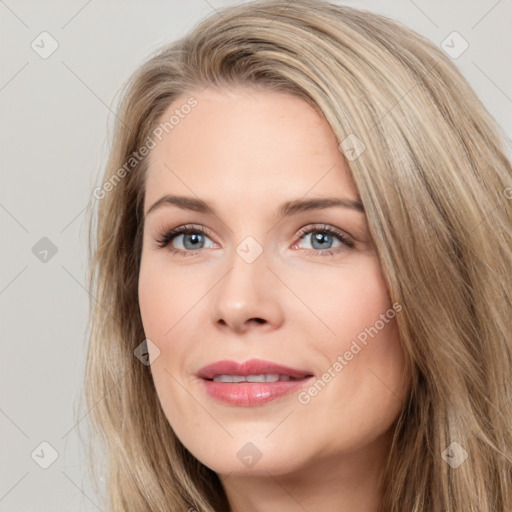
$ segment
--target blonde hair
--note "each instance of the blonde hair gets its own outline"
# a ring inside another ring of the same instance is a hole
[[[140,261],[146,157],[125,165],[148,141],[170,103],[206,87],[248,86],[283,91],[304,99],[322,113],[340,142],[359,140],[366,147],[359,157],[346,159],[360,196],[392,300],[404,306],[396,321],[412,377],[410,393],[399,416],[383,481],[386,489],[381,508],[385,512],[510,512],[512,508],[512,276],[512,169],[505,150],[505,136],[448,57],[428,40],[392,20],[373,13],[319,1],[268,0],[229,7],[201,22],[189,35],[160,50],[131,77],[123,96],[101,191],[92,200],[91,209],[98,208],[90,220],[91,252],[90,288],[92,295],[85,392],[92,437],[89,465],[97,491],[100,454],[105,453],[108,506],[117,512],[222,511],[230,509],[218,475],[193,457],[175,436],[159,403],[149,368],[134,357],[134,351],[145,338],[138,307],[137,285]],[[456,468],[446,462],[445,451],[453,443],[468,459]]]

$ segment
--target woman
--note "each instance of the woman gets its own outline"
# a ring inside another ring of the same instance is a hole
[[[141,67],[128,83],[103,183],[93,193],[99,217],[90,223],[93,235],[90,285],[94,295],[85,391],[91,420],[107,458],[108,507],[117,511],[256,511],[273,510],[483,512],[512,510],[512,345],[510,340],[512,289],[512,168],[506,157],[503,134],[449,59],[425,38],[382,16],[324,2],[272,0],[230,7],[202,22],[186,37],[165,48]],[[92,472],[97,462],[91,449]]]

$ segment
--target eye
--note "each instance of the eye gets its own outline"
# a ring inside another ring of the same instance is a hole
[[[166,247],[170,245],[169,250],[173,253],[179,253],[185,255],[193,255],[197,253],[197,250],[205,248],[205,240],[207,239],[211,240],[206,234],[206,230],[200,226],[188,225],[184,225],[173,229],[168,230],[157,242],[158,246],[162,248]],[[176,242],[180,244],[184,248],[175,248],[172,244]]]
[[[311,248],[306,247],[307,250],[313,250],[315,254],[328,255],[332,255],[347,248],[354,248],[355,244],[342,232],[333,226],[325,225],[314,225],[302,229],[297,235],[300,236],[300,240],[310,240]],[[291,248],[296,248],[296,244]]]
[[[200,249],[209,248],[214,248],[215,244],[207,234],[204,227],[192,225],[184,225],[166,231],[160,239],[156,240],[158,246],[162,248],[170,246],[168,250],[172,253],[186,256],[197,254]],[[301,241],[309,240],[310,247],[306,247],[305,249],[319,255],[332,255],[347,249],[354,248],[355,244],[342,231],[329,225],[321,224],[323,225],[314,225],[301,229],[297,236],[299,236]],[[292,247],[292,249],[297,249],[297,241]],[[208,240],[212,243],[209,246],[205,245]],[[174,243],[183,246],[181,247],[175,247]]]

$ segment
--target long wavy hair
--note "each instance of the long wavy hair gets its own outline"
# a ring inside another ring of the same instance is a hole
[[[166,108],[176,99],[208,87],[246,86],[289,93],[305,100],[324,116],[336,135],[361,198],[391,298],[404,306],[396,321],[413,381],[397,423],[383,480],[385,492],[380,510],[387,512],[512,512],[512,167],[506,153],[505,135],[449,58],[431,42],[397,22],[380,15],[319,0],[266,0],[228,7],[199,23],[188,35],[156,51],[127,81],[122,95],[110,153],[101,186],[94,190],[89,207],[90,269],[88,276],[91,295],[85,386],[89,448],[88,462],[96,492],[102,492],[109,511],[126,512],[229,511],[229,506],[218,475],[192,456],[176,437],[160,405],[150,371],[133,353],[145,338],[138,303],[138,281],[142,240],[144,187],[147,159],[142,150],[156,134]],[[346,150],[346,141],[357,141],[358,157]],[[449,463],[454,454],[466,460],[456,467]]]

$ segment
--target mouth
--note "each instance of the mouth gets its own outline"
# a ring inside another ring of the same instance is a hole
[[[230,360],[224,360],[218,361],[201,368],[197,374],[199,378],[210,380],[221,377],[246,377],[248,382],[264,382],[263,377],[271,379],[267,382],[274,382],[280,380],[298,380],[313,376],[312,372],[304,370],[293,368],[269,361],[258,359],[252,359],[242,363]],[[248,380],[253,377],[257,380]]]
[[[230,375],[222,374],[220,375],[216,375],[211,379],[205,379],[208,380],[218,382],[227,382],[232,383],[251,382],[253,383],[258,382],[277,382],[279,381],[284,382],[300,380],[302,379],[295,378],[288,375],[272,374],[246,375]]]
[[[260,405],[289,394],[307,385],[314,377],[312,372],[302,370],[285,366],[268,361],[255,359],[240,363],[225,360],[216,362],[203,368],[196,374],[202,381],[209,395],[218,401],[233,405],[246,407]]]

